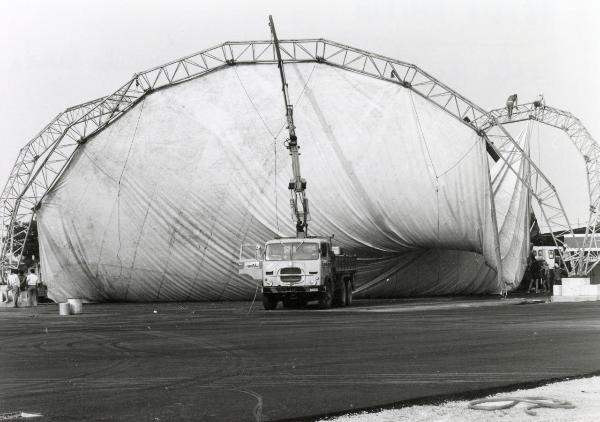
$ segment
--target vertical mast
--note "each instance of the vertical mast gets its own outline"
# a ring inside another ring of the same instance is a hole
[[[273,40],[282,86],[282,90],[286,112],[287,127],[289,136],[285,144],[289,152],[292,159],[292,164],[293,176],[289,183],[288,188],[291,194],[290,203],[293,215],[296,221],[296,237],[306,237],[308,233],[308,222],[310,219],[308,208],[308,200],[305,193],[307,182],[301,176],[299,156],[299,150],[293,117],[293,106],[289,99],[288,87],[285,75],[283,62],[276,32],[272,16],[269,14],[269,24]]]

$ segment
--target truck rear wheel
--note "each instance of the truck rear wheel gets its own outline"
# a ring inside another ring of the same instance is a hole
[[[332,281],[328,280],[325,285],[325,291],[321,293],[320,297],[318,302],[321,309],[330,309],[333,303],[333,286]]]
[[[278,302],[277,298],[273,295],[267,294],[262,293],[262,299],[263,305],[265,310],[272,310],[276,308],[278,303]]]
[[[353,280],[347,280],[345,284],[346,294],[346,306],[351,306],[353,301],[353,293],[352,288],[353,290],[352,281]]]
[[[339,283],[339,287],[340,288],[335,291],[335,297],[334,304],[337,306],[343,307],[347,305],[347,293],[346,284],[343,280]]]

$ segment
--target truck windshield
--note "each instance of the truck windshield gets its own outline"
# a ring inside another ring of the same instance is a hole
[[[319,247],[318,243],[292,242],[285,243],[275,243],[267,245],[266,250],[266,260],[276,261],[281,260],[315,260],[319,258]]]

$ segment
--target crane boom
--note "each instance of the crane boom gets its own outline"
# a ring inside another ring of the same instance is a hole
[[[282,86],[282,90],[286,112],[287,128],[289,133],[289,137],[286,141],[286,147],[289,151],[292,161],[293,176],[289,183],[288,187],[291,196],[290,201],[293,217],[296,221],[296,237],[306,237],[308,233],[308,222],[310,219],[308,208],[308,200],[305,193],[307,182],[301,176],[299,154],[299,150],[293,117],[293,106],[289,99],[288,87],[285,75],[284,66],[275,27],[272,16],[269,14],[269,24],[273,40]]]

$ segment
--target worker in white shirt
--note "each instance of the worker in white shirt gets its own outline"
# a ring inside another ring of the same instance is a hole
[[[8,282],[9,288],[13,295],[13,307],[18,307],[18,302],[20,294],[20,287],[19,289],[20,281],[16,269],[12,269],[10,274],[8,278]]]
[[[28,302],[30,306],[37,306],[38,292],[38,282],[39,278],[35,273],[35,269],[32,268],[27,276],[27,294]]]

